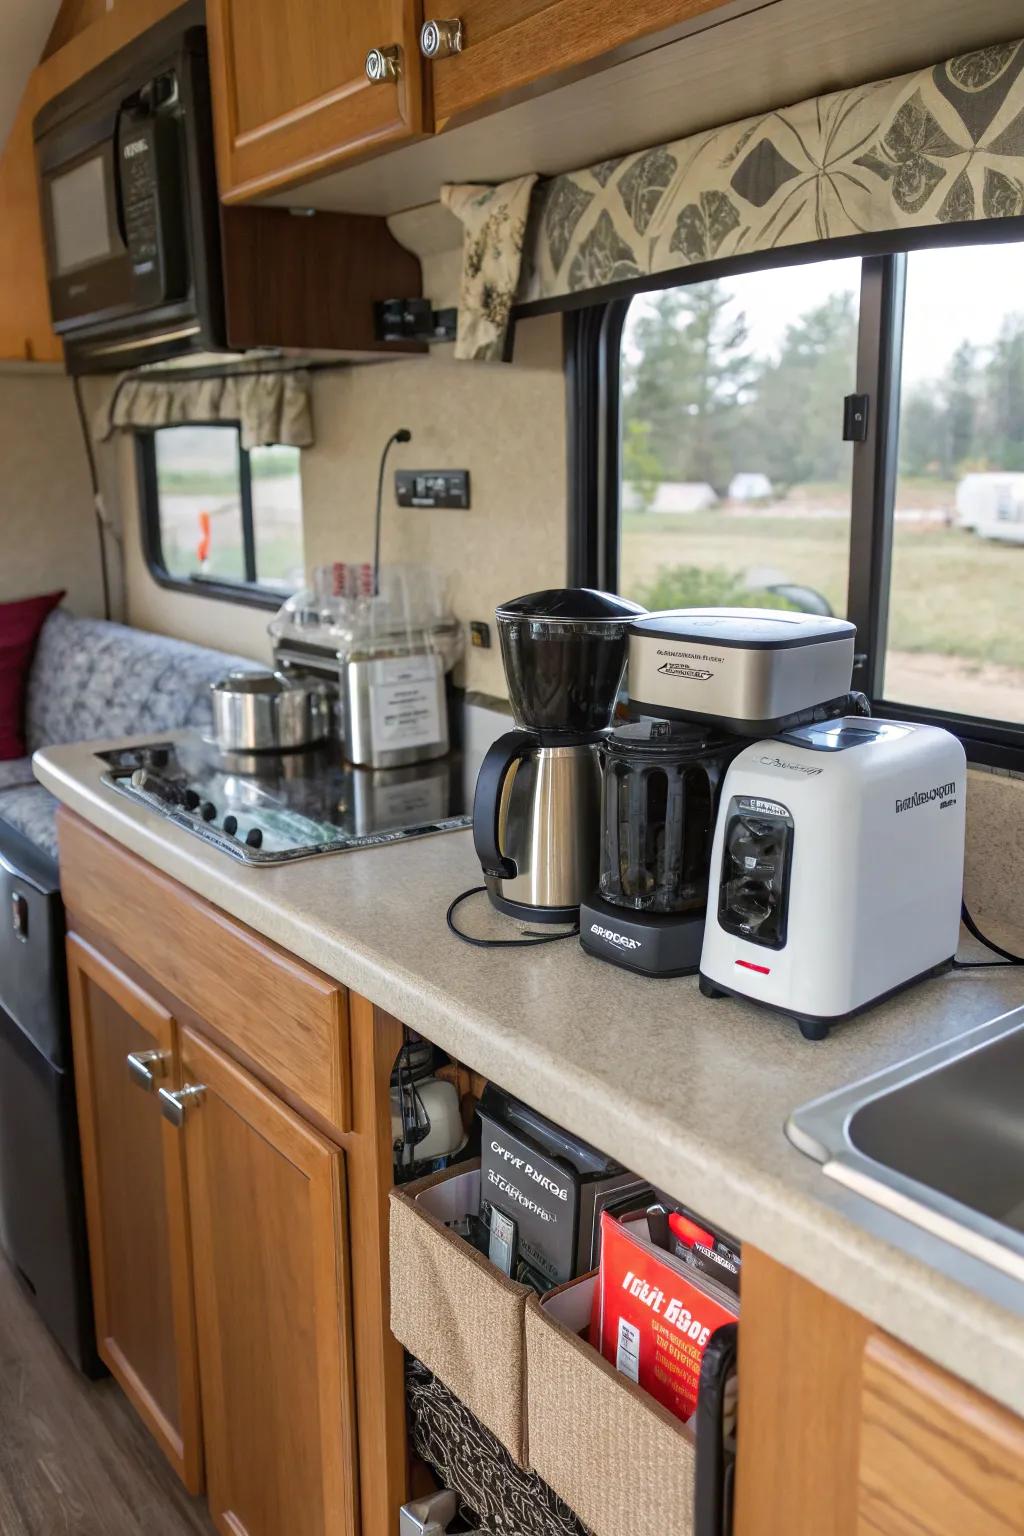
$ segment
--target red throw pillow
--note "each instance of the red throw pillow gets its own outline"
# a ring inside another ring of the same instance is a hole
[[[37,597],[0,604],[0,761],[23,757],[27,750],[24,735],[24,705],[29,671],[40,631],[46,619],[65,594],[61,591]]]

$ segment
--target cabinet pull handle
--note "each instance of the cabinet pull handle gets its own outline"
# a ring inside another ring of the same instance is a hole
[[[151,1093],[155,1090],[157,1081],[167,1075],[170,1056],[168,1052],[154,1049],[144,1051],[132,1052],[127,1055],[127,1066],[132,1081],[143,1091]]]
[[[464,44],[463,33],[463,22],[458,18],[430,20],[424,23],[420,35],[420,48],[423,56],[431,60],[448,57],[461,52]]]
[[[371,48],[366,56],[365,71],[367,79],[372,83],[384,83],[396,81],[400,78],[402,71],[402,51],[400,46],[395,45],[382,48]]]
[[[160,1111],[164,1118],[177,1128],[183,1127],[188,1108],[201,1104],[207,1094],[206,1086],[201,1084],[186,1084],[179,1090],[172,1091],[162,1087],[158,1093]]]

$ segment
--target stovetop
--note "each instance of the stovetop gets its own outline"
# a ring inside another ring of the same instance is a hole
[[[459,753],[408,767],[377,770],[357,768],[342,762],[337,744],[287,753],[225,754],[198,732],[174,742],[158,742],[96,754],[107,766],[102,782],[248,865],[268,865],[463,828],[470,823],[471,790],[467,786],[463,760]]]

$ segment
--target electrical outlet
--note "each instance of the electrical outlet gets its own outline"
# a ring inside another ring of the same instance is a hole
[[[469,470],[398,470],[395,474],[396,501],[399,506],[426,508],[451,508],[468,509],[470,504]]]

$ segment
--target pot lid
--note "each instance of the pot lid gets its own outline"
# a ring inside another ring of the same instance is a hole
[[[587,588],[544,589],[500,604],[496,610],[496,618],[528,618],[568,622],[622,621],[646,613],[642,606],[614,594]]]
[[[211,691],[241,695],[278,695],[303,689],[307,686],[279,672],[267,670],[268,671],[237,671],[231,672],[211,685]]]

